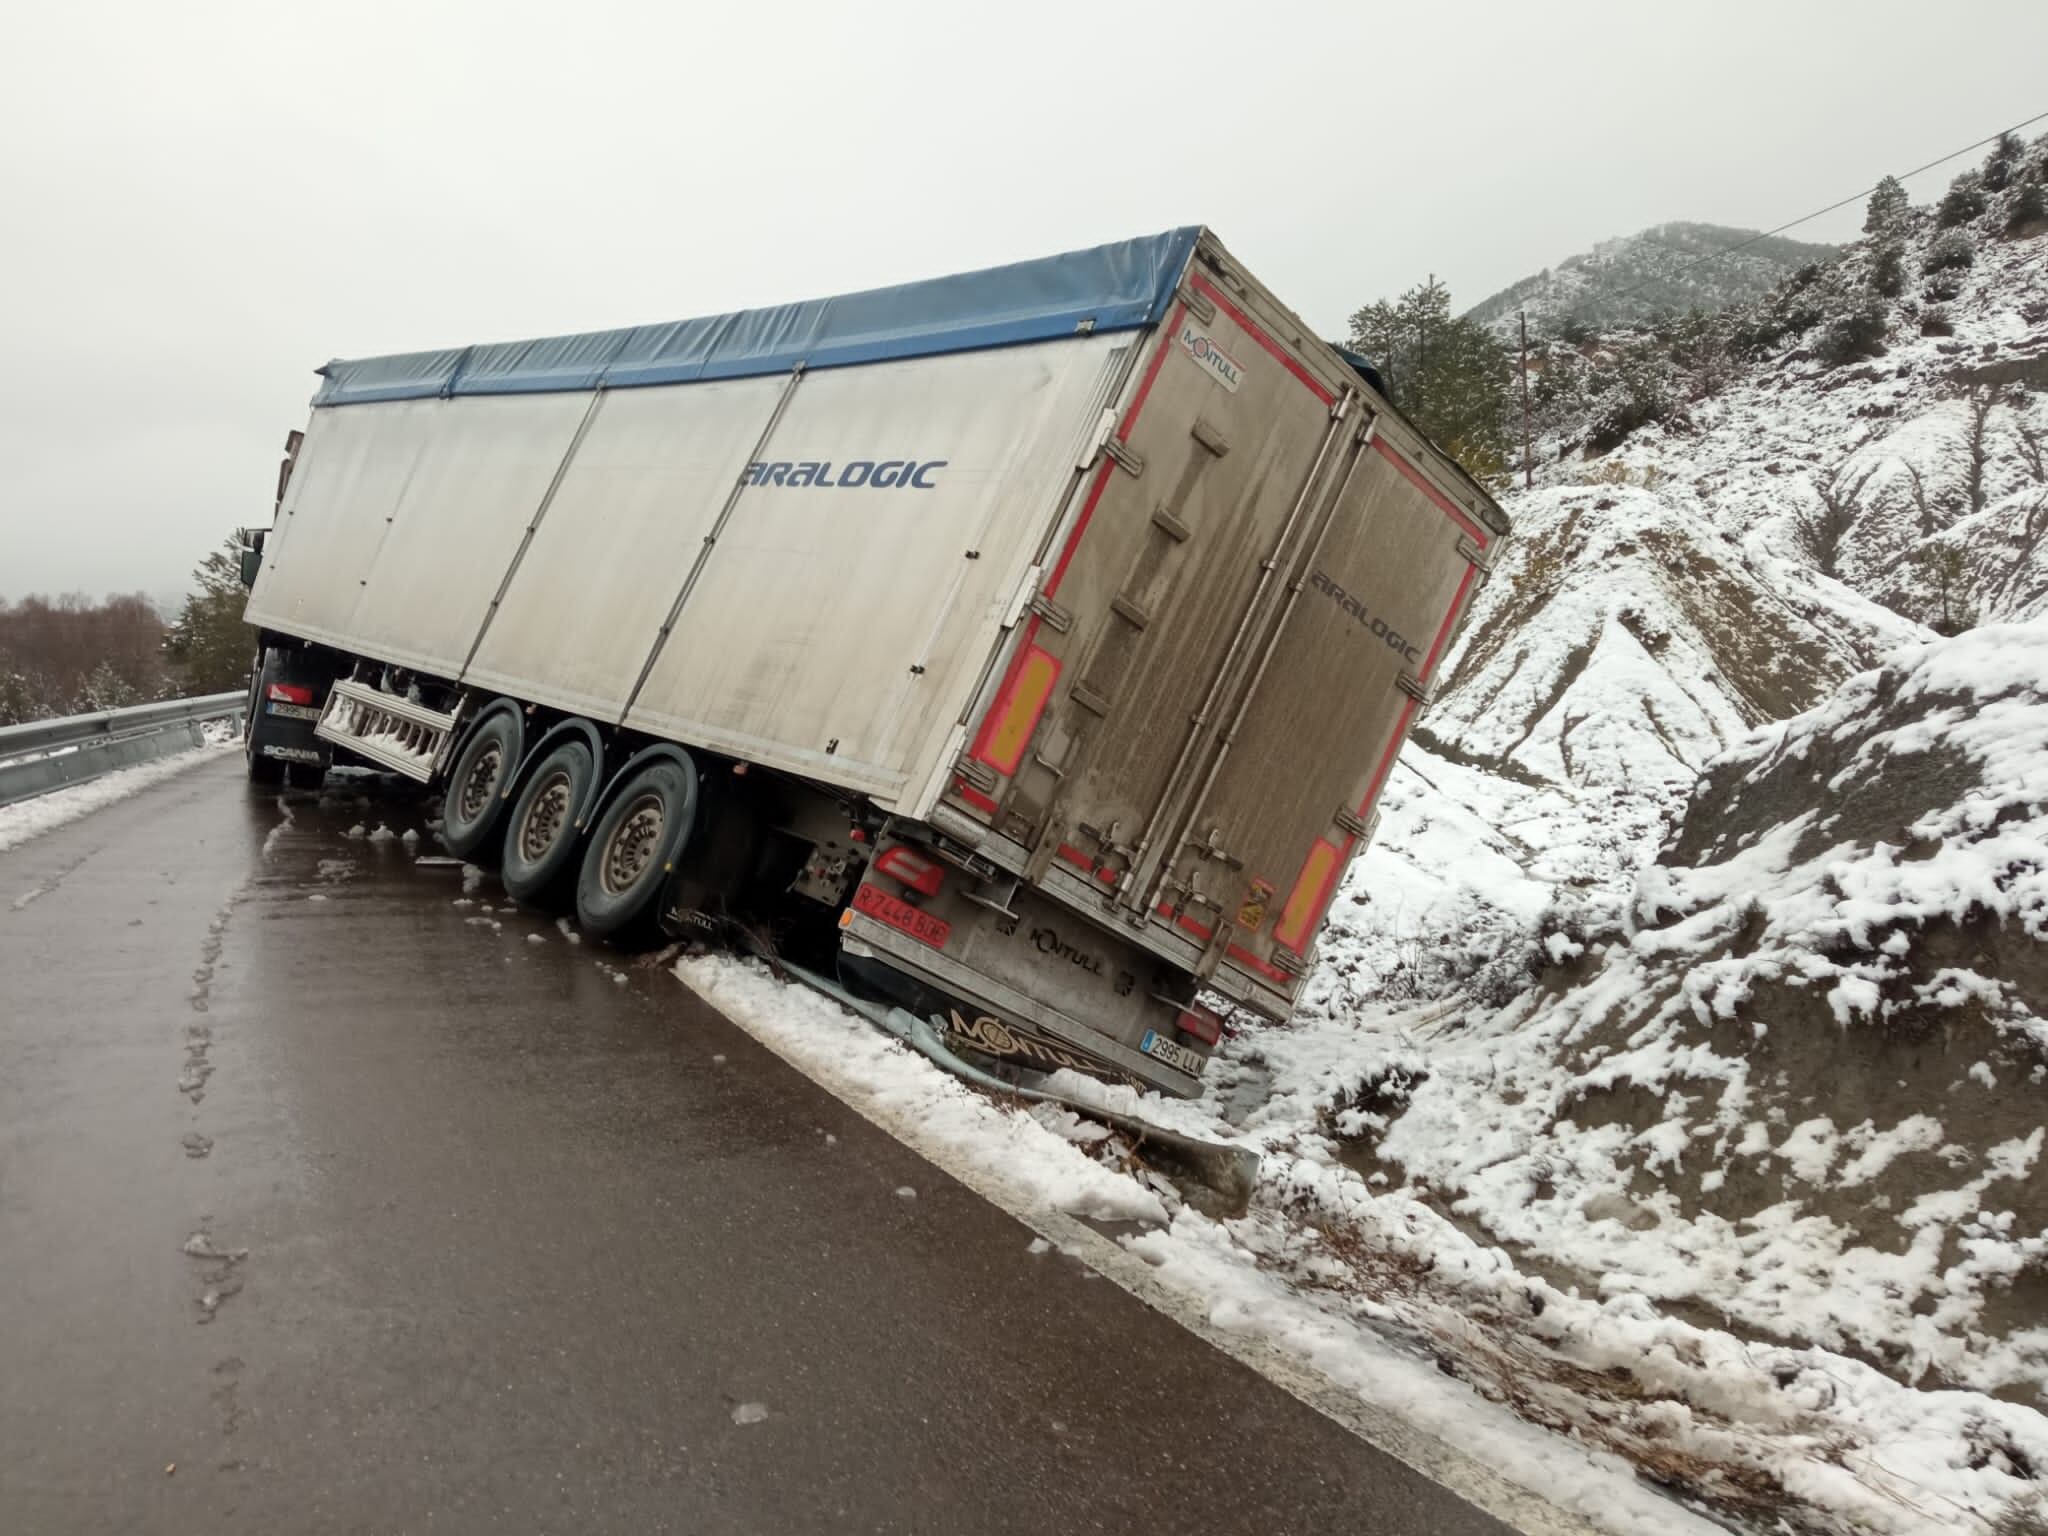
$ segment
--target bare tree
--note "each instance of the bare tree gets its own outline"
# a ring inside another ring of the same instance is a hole
[[[1829,577],[1838,577],[1840,560],[1845,541],[1860,517],[1862,493],[1874,470],[1873,466],[1851,475],[1841,466],[1824,479],[1815,481],[1815,491],[1821,506],[1801,517],[1800,530],[1817,567]]]
[[[2048,434],[2032,423],[2022,409],[2015,408],[2013,416],[2012,428],[2018,455],[2036,484],[2048,484]]]
[[[1982,512],[1986,504],[1986,471],[1990,456],[1989,424],[1993,413],[2005,397],[1995,385],[1980,382],[1966,385],[1961,394],[1966,409],[1965,442],[1968,464],[1965,482],[1970,513]]]
[[[1916,509],[1918,533],[1922,539],[1930,537],[1937,531],[1934,507],[1929,497],[1922,472],[1916,465],[1906,461],[1903,467],[1910,486],[1910,493]]]

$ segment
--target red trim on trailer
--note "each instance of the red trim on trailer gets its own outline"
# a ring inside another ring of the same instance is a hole
[[[1054,596],[1070,564],[1079,541],[1086,529],[1106,488],[1110,476],[1114,469],[1114,461],[1105,459],[1096,477],[1068,539],[1063,547],[1043,590],[1047,599]]]
[[[1058,846],[1057,855],[1063,860],[1093,874],[1095,867],[1093,861],[1079,849],[1070,844],[1063,843]]]
[[[1171,339],[1185,313],[1185,305],[1177,302],[1160,331],[1161,343],[1148,366],[1130,409],[1117,431],[1118,440],[1127,442],[1145,405],[1168,350],[1173,343]]]
[[[1233,944],[1228,947],[1228,954],[1232,959],[1253,969],[1280,983],[1284,986],[1293,980],[1287,973],[1270,964],[1239,945]]]
[[[1364,817],[1377,797],[1402,741],[1407,726],[1416,708],[1417,701],[1411,697],[1406,700],[1389,742],[1358,809],[1358,815]]]
[[[1468,565],[1428,654],[1421,673],[1421,680],[1427,682],[1432,674],[1440,653],[1448,638],[1456,618],[1476,573],[1476,566]]]
[[[969,752],[972,757],[987,762],[986,750],[1034,644],[1041,621],[1034,615],[1021,639],[993,702],[985,713]],[[1055,596],[1115,468],[1114,460],[1105,457],[1088,491],[1085,500],[1041,591],[1049,599]],[[1161,367],[1185,306],[1176,303],[1160,333],[1159,342],[1130,407],[1116,433],[1119,441],[1128,441]],[[995,813],[996,802],[983,795],[969,801]]]
[[[998,809],[998,804],[994,799],[975,788],[962,779],[955,779],[955,792],[961,799],[992,816]]]
[[[1488,545],[1488,537],[1476,526],[1408,461],[1389,445],[1385,438],[1375,435],[1373,446],[1384,456],[1412,483],[1418,488],[1443,512],[1455,522],[1483,549]]]
[[[1061,550],[1043,590],[1048,599],[1055,595],[1115,468],[1114,461],[1105,457],[1073,528]],[[1116,430],[1119,442],[1127,442],[1143,409],[1169,348],[1175,344],[1171,339],[1185,310],[1185,306],[1177,303],[1161,329],[1159,343],[1142,379],[1129,410]]]
[[[1305,369],[1303,365],[1268,335],[1212,283],[1198,274],[1191,279],[1192,287],[1212,300],[1253,340],[1283,364],[1285,368],[1312,391],[1326,406],[1334,402],[1336,396]]]

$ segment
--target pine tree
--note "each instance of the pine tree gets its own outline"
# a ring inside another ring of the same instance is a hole
[[[73,712],[78,713],[106,711],[128,707],[142,701],[139,691],[115,669],[111,661],[102,659],[88,675],[73,703]]]
[[[1897,297],[1905,288],[1906,278],[1903,246],[1895,243],[1882,246],[1874,254],[1869,273],[1869,282],[1872,292],[1884,298]]]
[[[2011,183],[2025,156],[2025,145],[2017,135],[2009,132],[2000,136],[1988,155],[1982,170],[1982,183],[1986,189],[1993,192],[2002,191]]]
[[[1910,205],[1905,190],[1896,177],[1887,174],[1875,187],[1867,205],[1864,232],[1882,241],[1894,240],[1905,234],[1910,214]]]
[[[1671,341],[1671,356],[1685,379],[1690,397],[1694,399],[1716,398],[1732,379],[1736,370],[1736,360],[1731,341],[1731,325],[1723,315],[1695,310],[1676,326]]]
[[[1956,177],[1937,208],[1937,226],[1945,230],[1968,223],[1982,214],[1988,205],[1984,179],[1979,172],[1966,171]]]
[[[167,649],[183,671],[187,691],[196,694],[218,693],[242,686],[247,679],[255,638],[241,620],[248,596],[239,579],[239,544],[232,538],[205,557],[193,574],[198,588],[188,595],[170,636]]]
[[[1509,367],[1504,348],[1484,325],[1452,314],[1449,288],[1433,279],[1404,293],[1397,302],[1379,301],[1356,312],[1351,321],[1351,344],[1379,366],[1393,403],[1468,471],[1482,477],[1502,473],[1508,459],[1507,418]]]

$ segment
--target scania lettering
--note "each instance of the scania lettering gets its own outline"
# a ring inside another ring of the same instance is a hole
[[[1181,1096],[1199,1094],[1225,1005],[1284,1020],[1312,970],[1325,913],[1368,838],[1388,775],[1508,529],[1490,497],[1389,406],[1367,361],[1325,344],[1208,230],[1191,227],[990,270],[698,321],[326,363],[303,431],[290,434],[270,526],[250,534],[243,561],[259,661],[247,717],[250,777],[315,781],[336,761],[366,764],[440,794],[441,837],[453,854],[495,865],[508,896],[621,946],[682,934],[774,942],[861,992],[909,1008],[979,1066],[1020,1083],[1064,1067]]]

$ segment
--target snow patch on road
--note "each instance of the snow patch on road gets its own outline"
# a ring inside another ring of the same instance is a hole
[[[0,808],[0,850],[11,848],[118,801],[134,795],[231,750],[232,745],[215,743],[163,757],[158,760],[114,771],[87,782],[63,788]]]

